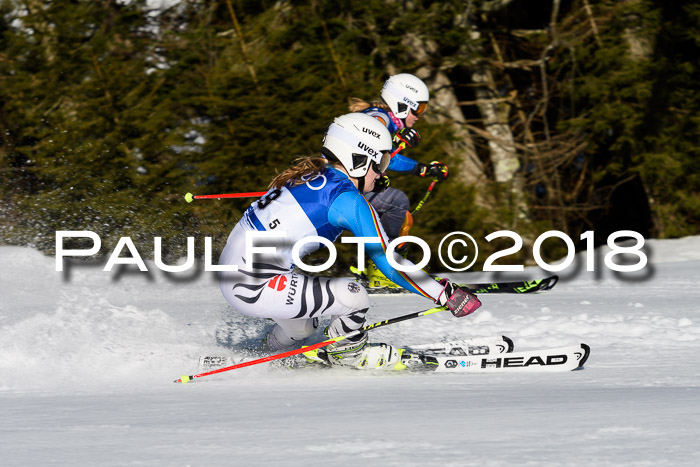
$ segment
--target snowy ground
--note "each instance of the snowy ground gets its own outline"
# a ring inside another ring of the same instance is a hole
[[[182,374],[197,373],[197,357],[203,354],[235,354],[260,340],[269,323],[237,314],[224,303],[211,272],[179,280],[153,269],[151,273],[103,273],[99,267],[72,266],[66,275],[55,271],[55,261],[27,248],[0,247],[0,457],[3,466],[76,465],[391,465],[402,466],[581,465],[696,466],[700,458],[700,237],[649,243],[652,262],[641,275],[616,275],[601,268],[594,274],[572,269],[552,291],[536,295],[482,295],[483,308],[472,316],[457,320],[446,312],[375,330],[372,339],[401,345],[443,341],[448,339],[508,334],[518,349],[586,343],[593,349],[584,371],[541,374],[484,374],[478,375],[395,373],[374,374],[348,370],[285,370],[262,365],[213,376],[185,385],[171,383]],[[431,307],[431,303],[414,296],[374,296],[371,322]],[[545,275],[539,270],[527,270],[529,277]],[[489,276],[461,275],[472,280]]]

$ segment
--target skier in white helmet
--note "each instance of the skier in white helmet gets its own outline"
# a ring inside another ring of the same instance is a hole
[[[381,92],[381,98],[370,104],[356,97],[351,100],[350,110],[354,112],[362,112],[383,122],[392,135],[393,143],[392,153],[400,148],[406,149],[416,147],[420,141],[420,134],[413,127],[428,108],[429,92],[425,83],[414,75],[402,73],[390,77],[385,83]],[[380,216],[382,224],[390,240],[406,234],[413,224],[413,220],[409,210],[409,200],[405,193],[393,187],[388,187],[388,177],[384,174],[373,192],[365,195]],[[448,176],[448,167],[444,164],[434,160],[429,166],[396,152],[388,166],[388,170],[413,174],[423,177],[445,180]],[[365,274],[371,287],[398,287],[395,283],[388,278],[369,260]],[[360,273],[356,269],[352,268],[353,272]]]
[[[318,277],[295,271],[293,249],[299,240],[312,236],[319,236],[333,242],[347,229],[357,237],[375,237],[378,243],[365,244],[365,252],[391,280],[417,294],[449,308],[457,316],[469,315],[481,305],[469,289],[456,287],[448,279],[438,282],[422,271],[407,273],[398,271],[389,265],[386,255],[388,238],[381,226],[376,212],[361,194],[372,190],[389,163],[389,152],[392,146],[390,133],[381,122],[365,114],[353,113],[336,118],[328,128],[323,141],[322,155],[305,158],[273,179],[268,192],[249,207],[230,234],[219,261],[220,265],[238,265],[238,272],[220,272],[220,287],[225,298],[236,310],[250,316],[273,319],[276,323],[266,338],[266,344],[271,351],[283,351],[300,346],[305,339],[313,334],[320,319],[330,319],[326,332],[330,338],[348,334],[363,327],[370,304],[366,289],[350,279]],[[398,349],[386,344],[369,345],[367,333],[328,346],[327,357],[328,363],[361,368],[399,369],[403,367]],[[274,234],[284,233],[284,237],[266,239],[266,247],[274,247],[274,252],[257,253],[247,260],[246,251],[246,234],[262,233]],[[298,254],[300,259],[322,247],[320,242],[304,243]],[[409,267],[411,263],[396,255],[396,261]]]

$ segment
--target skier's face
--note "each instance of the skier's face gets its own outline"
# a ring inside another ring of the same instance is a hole
[[[420,117],[415,115],[411,110],[405,120],[405,124],[407,128],[412,128],[415,123],[417,122]]]
[[[370,168],[365,176],[364,192],[371,192],[374,188],[376,182],[380,177],[381,174],[375,170],[376,164],[372,163],[374,164],[370,164]]]
[[[411,128],[425,112],[428,106],[427,102],[421,102],[416,110],[410,110],[408,115],[405,120],[406,127]]]

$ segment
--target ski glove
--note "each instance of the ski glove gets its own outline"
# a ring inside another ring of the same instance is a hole
[[[376,180],[374,187],[372,191],[374,193],[380,193],[386,190],[390,185],[390,180],[388,176],[384,174],[382,174],[379,179]]]
[[[414,171],[418,175],[422,177],[434,177],[440,180],[446,180],[449,175],[448,167],[444,164],[438,161],[434,161],[429,165],[418,163]]]
[[[482,304],[475,294],[474,295],[468,287],[458,287],[453,284],[447,279],[442,279],[439,283],[444,286],[443,291],[435,302],[448,308],[454,316],[459,317],[465,316],[470,314],[477,310]]]
[[[418,146],[421,139],[420,134],[415,129],[411,128],[403,128],[394,135],[394,143],[397,147],[402,144],[406,147],[411,148]]]

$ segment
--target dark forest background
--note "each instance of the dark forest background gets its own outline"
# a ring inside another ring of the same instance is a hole
[[[482,237],[497,230],[515,230],[529,243],[549,228],[565,231],[579,245],[582,232],[594,230],[596,244],[604,244],[609,233],[626,228],[657,239],[700,234],[700,60],[700,5],[696,2],[638,0],[330,1],[184,1],[155,8],[144,1],[0,0],[0,243],[31,245],[51,254],[57,230],[91,230],[100,234],[105,253],[123,236],[131,236],[144,257],[153,250],[153,236],[162,236],[170,256],[183,254],[187,236],[198,236],[197,251],[202,254],[204,236],[212,236],[217,251],[251,200],[184,201],[183,195],[265,190],[272,176],[300,156],[318,153],[325,128],[335,116],[346,113],[349,97],[375,99],[389,75],[406,71],[422,78],[432,91],[428,115],[417,126],[423,137],[422,145],[406,153],[422,162],[443,161],[450,167],[450,180],[439,183],[417,218],[412,233],[432,243],[456,229],[482,240],[480,261],[512,242],[489,244]],[[414,204],[420,200],[430,182],[411,175],[396,175],[391,184],[406,191]],[[561,255],[562,242],[547,241],[545,258]],[[525,248],[509,260],[522,262],[530,257]]]

